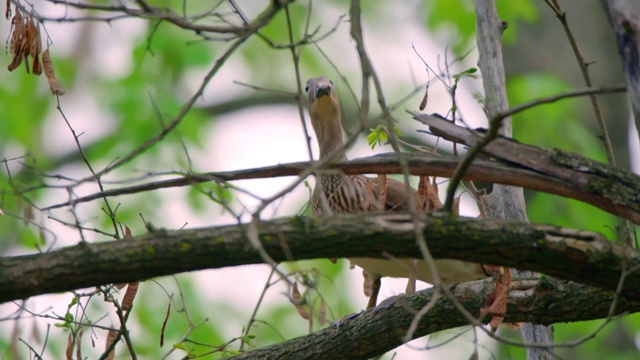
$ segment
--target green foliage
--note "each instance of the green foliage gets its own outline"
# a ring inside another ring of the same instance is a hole
[[[389,140],[388,137],[387,129],[384,125],[379,125],[374,128],[370,129],[370,133],[367,136],[367,140],[369,145],[373,150],[377,146],[383,146]],[[399,128],[395,127],[392,129],[397,136],[401,136],[401,132],[400,132]]]
[[[478,79],[477,72],[478,69],[474,67],[475,68],[470,68],[459,73],[453,75],[454,82],[457,83],[463,78],[468,77],[472,79]]]
[[[447,37],[449,47],[453,49],[455,54],[460,55],[467,51],[472,44],[475,44],[475,9],[473,0],[436,0],[434,1],[422,2],[426,25],[431,29],[435,31],[453,31],[455,35]],[[503,35],[503,43],[508,44],[514,42],[517,37],[518,26],[520,22],[532,23],[538,20],[539,13],[534,1],[530,0],[511,1],[507,0],[500,0],[496,3],[498,10],[498,14],[502,20],[508,22],[508,28]]]
[[[549,149],[558,148],[576,153],[606,163],[606,157],[602,143],[591,132],[580,118],[579,103],[589,101],[585,99],[568,99],[553,103],[541,105],[517,114],[513,116],[513,128],[514,138],[521,142]],[[537,192],[528,192],[527,208],[531,221],[582,229],[603,232],[609,237],[615,237],[613,231],[609,230],[615,228],[615,217],[592,206],[577,201]],[[519,104],[569,91],[571,87],[554,76],[547,74],[529,74],[512,77],[507,83],[508,94],[511,104]]]
[[[606,157],[602,143],[588,130],[586,120],[592,120],[592,116],[582,118],[579,105],[589,103],[586,97],[582,99],[568,99],[549,104],[543,104],[517,114],[513,116],[514,137],[520,141],[547,148],[557,148],[578,153],[582,155],[606,163]],[[510,77],[507,86],[510,103],[514,105],[570,91],[573,88],[555,76],[548,74],[538,73]]]

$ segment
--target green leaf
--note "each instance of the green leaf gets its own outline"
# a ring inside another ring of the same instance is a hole
[[[377,145],[381,145],[385,142],[388,141],[388,137],[386,133],[383,129],[381,125],[379,125],[375,128],[370,130],[371,132],[367,135],[367,139],[368,143],[371,147],[373,150]]]

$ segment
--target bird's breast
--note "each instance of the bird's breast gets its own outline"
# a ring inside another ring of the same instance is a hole
[[[369,179],[364,176],[349,176],[342,174],[334,175],[319,175],[312,197],[312,210],[315,215],[320,215],[326,213],[327,207],[331,212],[340,213],[353,213],[371,211],[376,205],[376,195],[373,190],[373,187]]]

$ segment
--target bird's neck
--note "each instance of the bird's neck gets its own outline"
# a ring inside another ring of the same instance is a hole
[[[322,125],[314,129],[317,137],[320,153],[320,159],[323,159],[333,155],[336,150],[341,149],[342,153],[336,160],[339,161],[348,160],[343,150],[344,144],[340,117],[338,116],[336,120],[337,121],[323,122]]]

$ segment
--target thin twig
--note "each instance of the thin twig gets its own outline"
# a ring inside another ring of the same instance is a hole
[[[485,136],[479,139],[478,143],[474,146],[470,148],[456,168],[448,186],[445,203],[443,209],[447,211],[451,211],[457,187],[462,179],[463,175],[471,164],[476,156],[481,152],[483,148],[499,135],[499,131],[502,120],[522,111],[535,107],[542,104],[551,103],[563,99],[583,96],[593,94],[600,94],[620,92],[627,89],[623,86],[618,86],[614,87],[590,88],[577,90],[548,97],[531,101],[517,106],[495,115],[489,120],[489,128]]]
[[[568,23],[566,13],[561,8],[557,0],[544,0],[554,13],[562,25],[575,56],[583,77],[586,86],[592,87],[592,81],[589,73],[588,66],[579,48],[575,38]],[[616,163],[610,138],[599,101],[595,94],[590,94],[590,99],[598,125],[602,133],[601,141],[603,141],[608,161],[612,166],[616,166]]]

